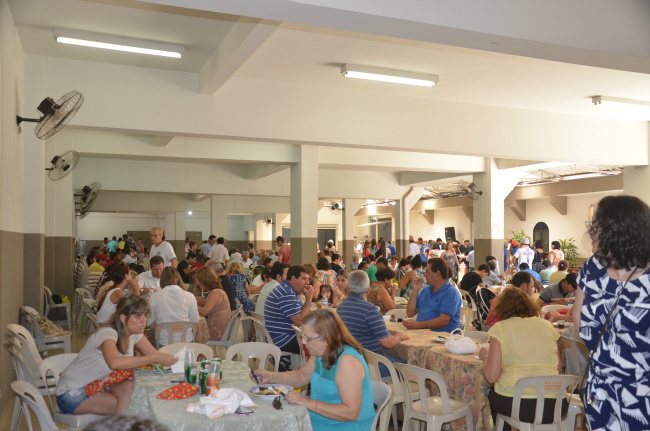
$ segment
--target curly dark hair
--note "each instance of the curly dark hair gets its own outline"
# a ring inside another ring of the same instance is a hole
[[[494,312],[501,320],[505,320],[511,317],[520,317],[524,318],[531,317],[538,317],[541,308],[522,289],[510,287],[504,290],[499,296],[498,302],[494,308]]]
[[[608,268],[629,270],[633,267],[644,268],[650,264],[650,207],[637,197],[624,195],[608,196],[600,200],[588,232],[596,247],[595,257],[603,267]]]

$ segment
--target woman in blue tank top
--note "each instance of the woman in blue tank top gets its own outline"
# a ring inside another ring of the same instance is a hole
[[[280,373],[261,370],[255,372],[257,376],[261,377],[262,383],[279,383],[299,387],[311,382],[311,397],[308,398],[297,392],[290,392],[285,397],[287,402],[302,405],[308,409],[314,431],[337,430],[361,430],[370,431],[375,414],[368,366],[361,353],[361,346],[349,332],[337,314],[326,310],[319,310],[310,313],[302,319],[303,336],[301,341],[307,346],[312,355],[305,366],[298,370]]]

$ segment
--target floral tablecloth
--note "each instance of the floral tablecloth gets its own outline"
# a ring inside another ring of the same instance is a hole
[[[171,431],[185,431],[260,430],[312,431],[308,410],[304,406],[292,405],[282,400],[282,410],[275,410],[272,406],[272,401],[251,395],[251,399],[259,406],[253,408],[254,414],[246,416],[240,416],[235,414],[225,415],[219,418],[211,420],[204,415],[189,413],[184,410],[188,403],[199,403],[200,394],[183,400],[168,400],[158,399],[156,395],[173,385],[169,381],[184,378],[181,374],[151,372],[136,370],[134,391],[126,414],[155,420]],[[249,369],[245,363],[230,361],[223,361],[223,378],[220,383],[221,387],[234,387],[246,392],[254,385],[249,377]]]
[[[443,343],[433,341],[439,335],[446,336],[450,334],[425,330],[407,330],[401,323],[387,322],[388,330],[407,334],[411,339],[401,341],[395,348],[386,351],[392,356],[406,360],[409,364],[434,371],[442,376],[446,383],[449,397],[470,404],[474,421],[475,430],[482,410],[487,403],[486,389],[490,386],[484,378],[482,372],[483,362],[472,355],[458,355],[449,353]],[[462,429],[464,425],[464,420],[457,420],[453,427]],[[437,391],[433,391],[436,396]]]

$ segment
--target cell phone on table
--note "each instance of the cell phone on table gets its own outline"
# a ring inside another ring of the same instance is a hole
[[[240,415],[249,415],[254,413],[254,411],[244,406],[240,405],[236,410],[235,413],[236,413]]]

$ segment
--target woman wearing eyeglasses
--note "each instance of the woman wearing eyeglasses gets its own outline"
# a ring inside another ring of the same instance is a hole
[[[337,430],[363,430],[370,431],[375,414],[373,404],[372,391],[368,366],[361,353],[361,346],[349,332],[337,314],[326,310],[319,310],[310,313],[302,319],[303,341],[312,355],[306,365],[298,370],[280,373],[257,369],[256,374],[261,379],[261,383],[277,383],[300,387],[311,382],[311,399],[297,392],[290,392],[284,397],[288,403],[303,405],[308,409],[314,431]]]

